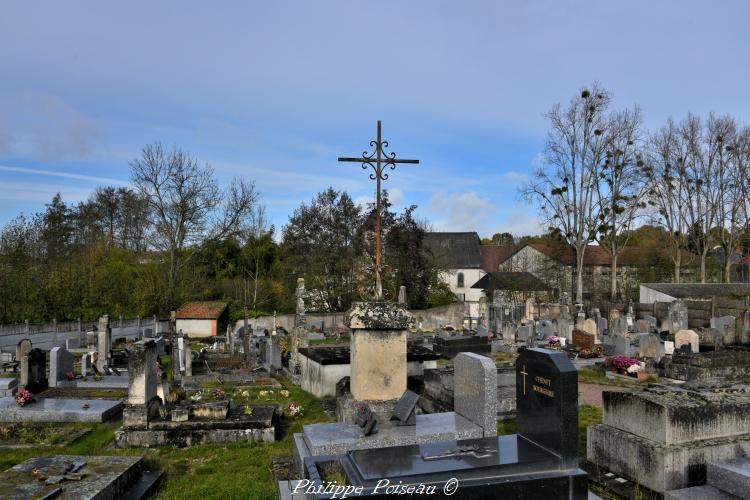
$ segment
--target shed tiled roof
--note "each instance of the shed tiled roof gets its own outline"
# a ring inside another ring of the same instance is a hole
[[[229,305],[225,302],[217,301],[208,301],[204,302],[192,302],[184,304],[176,313],[176,319],[218,319],[227,307]]]
[[[484,276],[474,284],[471,288],[486,290],[531,291],[544,291],[550,289],[545,283],[529,272],[491,272]]]

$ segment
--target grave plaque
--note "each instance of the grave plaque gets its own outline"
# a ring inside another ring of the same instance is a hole
[[[407,389],[394,408],[391,420],[397,420],[399,425],[416,425],[416,405],[419,399],[419,395]]]
[[[577,468],[578,382],[577,371],[565,353],[541,348],[523,349],[516,362],[516,390],[518,434],[560,457],[563,464],[570,468]]]
[[[573,329],[572,341],[574,346],[579,349],[593,349],[595,344],[595,335],[588,332],[577,329]]]

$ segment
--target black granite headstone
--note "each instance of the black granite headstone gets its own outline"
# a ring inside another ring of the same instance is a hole
[[[38,348],[34,348],[29,352],[28,357],[29,367],[28,382],[26,389],[35,394],[47,389],[48,385],[48,380],[46,370],[46,352]]]
[[[516,363],[516,391],[518,434],[527,439],[560,456],[562,463],[571,468],[577,467],[578,399],[578,387],[577,370],[564,353],[541,348],[522,349]]]
[[[391,420],[397,420],[399,425],[405,426],[406,425],[416,425],[416,406],[420,396],[412,391],[406,390],[394,408]]]

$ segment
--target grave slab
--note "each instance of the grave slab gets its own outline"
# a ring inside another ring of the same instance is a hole
[[[103,422],[122,411],[123,405],[122,401],[90,399],[92,400],[40,398],[22,407],[18,406],[13,397],[2,397],[0,401],[0,421],[9,422]],[[88,408],[83,408],[84,404],[88,404]]]

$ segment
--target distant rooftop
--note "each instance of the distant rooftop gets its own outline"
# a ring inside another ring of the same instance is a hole
[[[439,266],[449,269],[461,269],[482,268],[482,260],[480,254],[480,240],[477,232],[430,232],[425,234],[424,245],[426,249],[436,260]]]
[[[226,302],[216,301],[207,301],[203,302],[192,302],[184,304],[176,313],[176,319],[216,319],[220,317],[228,305]]]

